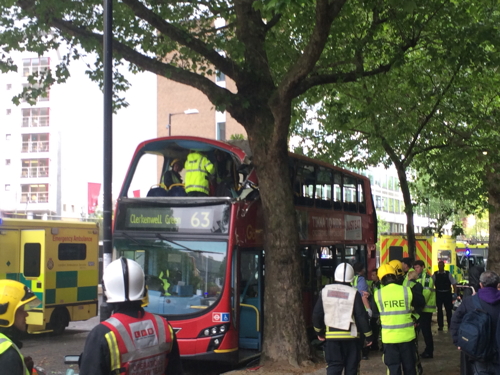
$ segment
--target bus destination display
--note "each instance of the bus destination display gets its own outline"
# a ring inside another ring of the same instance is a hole
[[[223,223],[223,213],[228,207],[224,205],[218,205],[214,206],[194,207],[127,207],[126,212],[122,228],[126,229],[159,230],[177,232],[192,232],[215,233],[227,233],[227,223]]]

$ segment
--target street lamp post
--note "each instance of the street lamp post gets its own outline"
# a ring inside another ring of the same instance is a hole
[[[167,127],[168,131],[168,136],[171,136],[171,120],[172,116],[182,114],[190,115],[193,114],[197,114],[200,112],[196,109],[188,109],[183,112],[171,113],[168,114],[168,123],[166,127]]]

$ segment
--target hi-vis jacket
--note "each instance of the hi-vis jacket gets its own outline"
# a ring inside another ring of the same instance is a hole
[[[5,335],[0,333],[0,362],[2,366],[1,372],[5,371],[11,375],[31,375],[27,368],[25,364],[24,357],[21,353],[18,347]],[[5,352],[11,348],[14,349],[18,353],[19,357],[19,362],[16,357],[16,363],[5,363],[1,359]],[[15,368],[19,368],[23,372],[13,372]]]
[[[323,290],[318,299],[313,312],[313,325],[317,335],[323,336],[327,339],[337,340],[354,339],[359,338],[359,332],[363,332],[368,341],[372,340],[372,334],[367,314],[360,295],[355,288],[349,286],[338,284],[328,284]],[[333,324],[335,320],[334,315],[336,314],[335,307],[340,303],[347,307],[352,306],[350,313],[345,319],[347,324],[343,327],[347,329],[336,328],[328,325]]]
[[[380,314],[382,343],[402,343],[412,341],[415,337],[414,322],[412,316],[412,307],[418,309],[424,306],[425,301],[422,295],[418,293],[413,293],[412,289],[408,287],[399,285],[395,283],[391,283],[378,290],[374,296],[376,304]]]
[[[432,313],[436,311],[436,291],[434,287],[434,282],[431,276],[430,277],[425,270],[416,281],[422,285],[423,289],[423,293],[425,300],[425,305],[421,312],[428,312]]]
[[[188,154],[184,167],[186,172],[185,177],[185,189],[186,193],[193,192],[201,192],[209,194],[209,185],[208,176],[215,174],[215,167],[210,160],[198,152],[192,152]]]
[[[111,366],[112,371],[124,368],[127,375],[137,375],[145,373],[149,375],[165,375],[165,369],[167,365],[167,354],[171,352],[173,341],[173,331],[169,324],[161,317],[145,312],[143,318],[137,319],[124,314],[115,314],[102,324],[106,326],[111,330],[105,337],[110,348]]]

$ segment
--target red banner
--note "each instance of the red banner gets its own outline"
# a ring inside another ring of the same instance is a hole
[[[133,192],[133,196],[138,198],[139,196],[140,198],[140,190],[134,190]]]
[[[89,181],[88,186],[88,214],[92,214],[95,213],[95,210],[98,204],[98,200],[100,192],[101,184],[99,183],[90,183]]]

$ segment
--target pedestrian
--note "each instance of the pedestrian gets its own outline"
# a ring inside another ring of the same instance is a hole
[[[358,262],[353,265],[355,275],[352,284],[352,286],[356,288],[360,294],[362,298],[363,303],[367,312],[371,321],[373,314],[370,303],[370,296],[371,296],[367,282],[365,276],[366,269],[363,263]],[[366,346],[362,348],[362,360],[369,360],[369,354],[370,348]],[[361,336],[362,342],[365,337]]]
[[[491,316],[491,337],[494,341],[494,347],[497,348],[500,343],[500,339],[497,334],[497,327],[500,314],[500,291],[497,289],[500,282],[500,278],[495,272],[489,271],[481,273],[480,280],[480,288],[477,292],[482,310]],[[457,345],[458,341],[458,332],[461,323],[464,317],[468,312],[476,309],[473,299],[475,296],[464,298],[461,304],[452,316],[450,330],[454,344]],[[498,352],[496,355],[489,360],[484,362],[467,360],[471,365],[475,375],[496,375],[500,374],[500,362]]]
[[[402,367],[404,375],[415,375],[418,373],[417,364],[417,354],[415,341],[416,336],[412,314],[412,308],[418,309],[424,306],[425,301],[422,295],[414,294],[411,288],[397,284],[396,274],[393,268],[388,264],[382,264],[378,270],[378,276],[380,279],[383,287],[377,291],[374,296],[380,316],[382,341],[384,350],[383,360],[387,368],[387,375],[400,375]]]
[[[444,325],[444,318],[442,309],[444,304],[446,313],[448,330],[450,327],[453,305],[453,297],[452,293],[456,293],[456,281],[449,271],[444,270],[445,265],[443,261],[438,261],[438,270],[432,276],[436,291],[437,318],[438,322],[438,330],[442,332]]]
[[[436,309],[436,297],[433,280],[431,276],[429,276],[425,267],[425,263],[421,260],[416,260],[414,263],[414,270],[419,274],[417,282],[421,284],[423,288],[423,295],[425,299],[425,305],[420,313],[419,328],[424,338],[425,346],[424,351],[420,354],[420,358],[429,359],[433,359],[434,346],[431,326],[433,313]]]
[[[211,161],[199,151],[191,150],[187,157],[187,159],[184,166],[186,171],[185,176],[185,190],[188,196],[208,196],[210,192],[210,179],[214,177],[215,171],[215,167]]]
[[[4,279],[0,281],[0,373],[11,375],[28,375],[33,373],[34,362],[30,356],[24,357],[20,351],[23,345],[20,339],[27,327],[26,320],[28,313],[25,308],[30,309],[41,305],[41,301],[37,298],[33,292],[23,284],[17,281]]]
[[[360,333],[365,335],[367,346],[372,345],[373,337],[370,328],[367,314],[360,295],[356,289],[350,285],[354,278],[354,271],[351,265],[347,263],[341,263],[336,268],[334,276],[335,282],[324,287],[313,310],[313,325],[319,340],[324,342],[325,357],[327,364],[327,375],[341,375],[345,370],[344,375],[358,375],[363,343],[360,338]]]
[[[107,320],[94,327],[88,335],[83,352],[80,359],[80,375],[106,375],[118,373],[135,374],[147,368],[150,375],[175,375],[183,373],[177,340],[174,331],[166,319],[147,312],[141,307],[142,299],[146,297],[145,278],[143,270],[137,262],[123,257],[110,263],[104,271],[103,280],[103,290],[107,299],[113,310],[113,315]],[[150,367],[153,362],[154,368]]]

